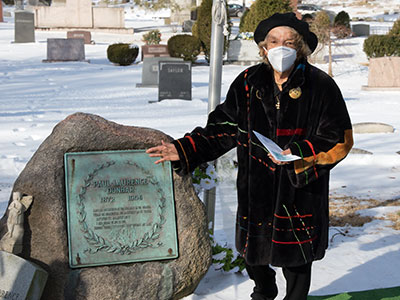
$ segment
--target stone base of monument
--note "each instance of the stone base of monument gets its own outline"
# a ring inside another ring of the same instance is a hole
[[[360,88],[364,91],[400,91],[400,87],[380,87],[366,86],[364,85]]]
[[[38,266],[20,257],[8,252],[0,251],[0,263],[1,267],[0,278],[0,299],[21,299],[38,300],[41,298],[48,276],[47,272]]]
[[[195,193],[190,176],[180,176],[174,172],[168,184],[163,184],[165,178],[157,174],[162,171],[172,171],[168,164],[145,163],[149,158],[136,160],[113,152],[139,153],[164,141],[172,141],[171,137],[155,129],[121,125],[90,114],[76,113],[57,124],[49,137],[41,144],[14,183],[13,191],[20,191],[34,198],[24,223],[25,230],[21,257],[39,264],[48,272],[48,279],[40,300],[59,300],[63,299],[86,300],[141,300],[180,299],[192,293],[208,269],[212,261],[211,246],[204,205]],[[0,239],[8,231],[7,223],[10,210],[0,220]],[[177,237],[178,249],[168,246],[173,234]],[[79,247],[74,247],[76,233],[80,235]],[[167,228],[172,222],[176,222],[176,232]],[[71,201],[67,201],[66,188],[72,192]],[[173,204],[166,187],[173,189]],[[68,223],[68,217],[76,219],[78,223]],[[4,262],[0,257],[0,274]],[[74,157],[78,152],[80,158],[74,161]],[[74,268],[68,267],[71,261]],[[67,159],[70,154],[73,160]],[[90,265],[86,263],[95,261]]]

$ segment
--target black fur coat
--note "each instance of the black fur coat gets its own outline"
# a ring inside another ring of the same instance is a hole
[[[328,232],[329,214],[328,210],[329,170],[347,155],[353,144],[351,123],[342,94],[332,78],[322,71],[305,62],[298,63],[280,93],[274,82],[272,69],[264,63],[248,68],[235,79],[229,90],[225,101],[210,114],[205,128],[197,128],[183,138],[173,141],[179,153],[180,161],[174,164],[177,171],[184,174],[192,171],[200,164],[217,158],[231,149],[237,146],[238,172],[237,182],[238,202],[236,225],[236,247],[249,265],[300,266],[323,257],[328,244]],[[282,149],[290,148],[292,153],[303,158],[282,166],[275,165],[267,156],[267,152],[252,132],[256,131],[274,140]],[[275,106],[279,101],[279,109]]]

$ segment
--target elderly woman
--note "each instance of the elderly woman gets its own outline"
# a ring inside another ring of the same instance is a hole
[[[172,161],[176,171],[181,174],[189,174],[200,164],[217,158],[233,148],[237,147],[238,171],[237,183],[238,203],[236,223],[236,247],[245,260],[248,273],[251,279],[255,281],[255,287],[251,296],[253,300],[274,299],[278,293],[275,281],[275,272],[269,265],[282,267],[287,283],[285,300],[306,300],[310,285],[312,262],[323,258],[328,244],[328,199],[330,170],[347,155],[353,145],[351,124],[344,100],[338,87],[328,75],[307,62],[307,57],[317,47],[317,38],[309,29],[308,24],[297,19],[293,13],[273,15],[259,24],[254,34],[254,38],[259,47],[264,62],[246,69],[233,82],[224,101],[209,115],[207,125],[203,128],[198,127],[180,139],[147,150],[150,156],[161,157],[156,163],[168,160]],[[255,131],[271,139],[281,147],[284,155],[291,154],[298,155],[300,159],[290,162],[279,161],[273,158],[254,135]]]

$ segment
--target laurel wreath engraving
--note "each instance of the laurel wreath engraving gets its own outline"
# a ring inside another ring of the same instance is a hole
[[[164,244],[156,241],[160,237],[160,233],[165,222],[165,216],[164,218],[166,197],[158,182],[151,174],[151,173],[132,161],[125,161],[126,165],[130,165],[142,170],[142,171],[147,177],[150,183],[155,186],[160,197],[156,207],[157,207],[157,212],[155,216],[152,228],[141,237],[128,244],[124,244],[117,241],[111,241],[100,236],[91,229],[86,222],[85,199],[85,195],[88,188],[91,184],[91,182],[100,171],[116,164],[116,161],[109,161],[96,167],[93,171],[88,174],[86,179],[84,179],[84,185],[82,186],[78,195],[77,212],[80,225],[85,238],[91,247],[86,249],[85,252],[92,254],[102,251],[122,255],[128,255],[146,248],[157,248]]]

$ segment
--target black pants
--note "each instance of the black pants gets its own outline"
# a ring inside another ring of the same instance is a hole
[[[311,280],[311,263],[296,267],[284,267],[282,268],[284,276],[286,280],[286,295],[284,300],[306,300],[309,291]],[[267,265],[268,266],[252,266],[246,265],[246,269],[251,279],[255,281],[255,286],[251,296],[253,300],[274,300],[278,293],[275,276],[275,271]]]

